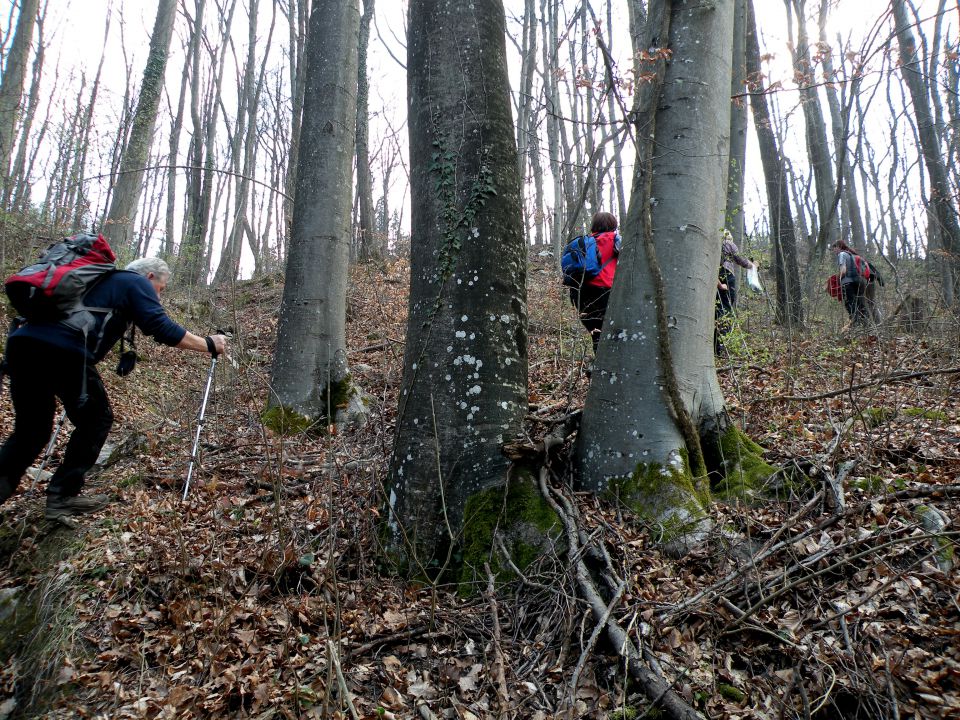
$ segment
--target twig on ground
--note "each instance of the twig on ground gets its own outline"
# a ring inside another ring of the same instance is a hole
[[[571,717],[576,706],[576,695],[580,677],[587,662],[601,634],[605,629],[614,609],[618,605],[627,586],[626,582],[621,582],[613,597],[607,606],[602,617],[598,619],[588,641],[584,647],[570,680],[570,706],[569,710]]]
[[[853,385],[849,385],[841,389],[805,396],[768,396],[756,398],[750,401],[751,405],[780,401],[785,402],[804,402],[835,397],[856,391],[893,382],[935,375],[953,374],[960,373],[960,367],[908,373],[895,373],[885,377]]]
[[[337,651],[332,640],[327,641],[329,659],[333,665],[344,702],[345,702],[353,720],[361,720],[354,704],[353,695],[348,686],[345,679]]]
[[[655,674],[645,665],[639,652],[621,625],[612,618],[608,618],[606,624],[607,635],[625,659],[630,673],[640,686],[653,705],[660,705],[668,715],[676,720],[702,720],[702,716],[677,693],[665,679]],[[570,555],[574,560],[574,570],[579,590],[588,603],[595,618],[598,622],[605,617],[607,605],[602,599],[593,582],[579,551],[578,529],[569,512],[564,508],[570,508],[571,504],[564,494],[549,487],[546,479],[548,470],[544,468],[539,474],[539,482],[542,495],[564,524],[568,540]]]
[[[498,717],[503,718],[509,717],[509,709],[510,703],[505,674],[505,665],[501,643],[501,631],[498,608],[495,595],[494,576],[488,563],[484,562],[484,567],[487,577],[487,585],[486,594],[492,621],[492,646],[494,658],[494,671],[499,709]]]

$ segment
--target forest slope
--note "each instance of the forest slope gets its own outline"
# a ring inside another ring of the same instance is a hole
[[[180,498],[207,361],[140,340],[141,361],[133,377],[118,379],[107,361],[102,368],[118,418],[111,440],[118,448],[90,485],[116,497],[109,507],[71,530],[42,520],[42,484],[23,490],[2,508],[0,545],[0,716],[136,718],[305,717],[489,718],[630,717],[647,706],[611,647],[591,637],[593,622],[563,557],[545,557],[520,579],[491,591],[405,583],[388,577],[377,563],[380,488],[389,456],[403,352],[407,267],[399,263],[355,268],[349,293],[348,343],[352,373],[375,400],[371,422],[363,429],[279,437],[261,426],[280,296],[279,277],[241,283],[208,303],[166,298],[171,311],[194,327],[228,325],[236,329],[231,363],[222,363],[204,431],[201,467],[187,503]],[[717,503],[715,534],[704,549],[679,560],[662,556],[652,539],[657,533],[589,496],[576,495],[585,531],[608,550],[623,584],[611,611],[685,700],[714,718],[835,717],[950,717],[960,713],[960,595],[953,560],[960,493],[960,380],[956,331],[938,326],[910,334],[894,327],[873,338],[840,336],[841,307],[827,306],[809,333],[788,339],[771,327],[765,298],[745,298],[740,338],[720,367],[725,394],[738,422],[767,449],[767,460],[784,467],[760,503]],[[537,443],[583,402],[588,344],[547,259],[533,258],[530,270],[530,444]],[[8,394],[0,407],[4,433],[12,426]],[[568,479],[556,464],[555,485]],[[932,533],[938,515],[947,527]]]

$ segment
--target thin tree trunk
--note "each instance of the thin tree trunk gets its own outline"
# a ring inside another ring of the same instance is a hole
[[[17,144],[17,153],[10,172],[10,182],[0,184],[3,194],[3,199],[0,207],[10,209],[14,212],[20,212],[29,200],[29,175],[26,171],[27,158],[36,112],[41,100],[41,83],[45,51],[43,36],[43,15],[37,18],[37,49],[32,67],[30,88],[26,112],[19,133],[19,140]]]
[[[23,98],[23,89],[37,17],[39,0],[20,0],[20,9],[12,42],[5,59],[2,77],[0,81],[0,172],[5,186],[9,179],[8,172],[13,154],[13,146]]]
[[[763,79],[753,0],[747,0],[746,15],[746,68],[751,93],[750,101],[764,174],[770,222],[771,238],[774,250],[774,267],[776,283],[777,319],[782,325],[802,324],[803,310],[799,269],[797,259],[796,244],[785,165],[772,126]]]
[[[374,16],[375,0],[364,0],[364,11],[360,22],[359,47],[359,69],[357,103],[357,130],[356,137],[358,200],[358,235],[359,257],[362,261],[382,259],[373,237],[374,214],[373,209],[372,173],[370,165],[369,142],[369,84],[367,60],[371,21]]]
[[[815,249],[815,259],[821,259],[825,255],[827,247],[840,238],[839,220],[833,201],[836,193],[836,189],[826,129],[813,69],[805,20],[805,0],[784,0],[788,10],[788,24],[792,26],[791,6],[797,15],[796,37],[793,58],[794,69],[798,80],[805,127],[806,145],[815,179],[819,229]]]
[[[119,175],[113,189],[111,202],[103,232],[115,250],[131,251],[134,240],[133,235],[134,222],[144,181],[143,169],[151,152],[153,137],[165,75],[168,54],[177,12],[178,0],[159,0],[139,96],[130,134],[122,154]]]
[[[910,92],[923,159],[931,184],[930,203],[938,227],[940,244],[943,252],[941,268],[942,294],[945,303],[950,307],[958,304],[957,284],[960,280],[960,226],[940,147],[940,142],[930,104],[927,88],[919,68],[916,46],[904,0],[893,0],[892,4],[900,53],[900,70]]]
[[[826,37],[826,25],[829,3],[822,1],[819,16],[820,49],[819,54],[821,58],[835,151],[837,153],[842,205],[844,211],[841,232],[856,248],[866,249],[866,239],[863,222],[848,145],[850,133],[847,128],[849,121],[849,107],[845,107],[839,95],[836,83],[838,74],[833,64],[833,54]],[[859,90],[859,83],[855,77],[849,92],[854,96]]]
[[[190,73],[184,73],[180,85],[176,110],[173,116],[168,145],[168,162],[170,166],[168,172],[164,238],[162,248],[162,254],[168,258],[172,258],[174,251],[174,239],[177,233],[175,228],[177,188],[177,177],[179,158],[179,146],[183,125],[186,95],[190,84]],[[185,67],[191,67],[193,63],[193,53],[199,51],[199,44],[191,41],[187,45]]]
[[[737,246],[742,246],[745,227],[744,220],[744,186],[748,120],[746,99],[744,94],[747,73],[745,60],[746,46],[746,0],[734,0],[734,31],[733,35],[730,116],[730,147],[724,227],[730,232]]]

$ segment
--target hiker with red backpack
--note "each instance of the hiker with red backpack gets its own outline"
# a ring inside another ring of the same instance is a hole
[[[561,266],[563,273],[563,284],[570,288],[570,300],[579,313],[580,321],[590,334],[595,355],[599,344],[603,321],[608,304],[621,245],[617,219],[612,213],[602,211],[595,214],[592,221],[589,235],[575,238],[566,246],[561,258]]]
[[[867,324],[868,314],[865,296],[867,285],[870,279],[871,271],[869,263],[859,255],[847,244],[842,240],[838,240],[831,246],[835,253],[839,270],[837,275],[841,297],[850,320],[849,326],[863,326]]]
[[[61,463],[48,482],[45,517],[54,521],[97,510],[108,503],[106,495],[80,495],[86,473],[94,466],[114,419],[102,379],[95,367],[121,338],[131,323],[159,342],[179,349],[220,354],[227,348],[225,335],[199,336],[189,332],[169,318],[158,300],[172,273],[165,262],[155,257],[132,261],[125,270],[116,270],[114,254],[102,236],[76,235],[52,246],[41,260],[7,279],[4,287],[16,310],[26,316],[26,321],[9,335],[6,348],[6,366],[15,416],[14,430],[0,449],[0,504],[14,494],[25,471],[43,450],[51,433],[58,397],[74,427]]]

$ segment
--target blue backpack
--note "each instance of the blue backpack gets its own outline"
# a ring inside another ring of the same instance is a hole
[[[604,266],[595,237],[591,235],[577,236],[567,244],[562,253],[561,258],[562,281],[564,286],[579,288],[598,275]]]

